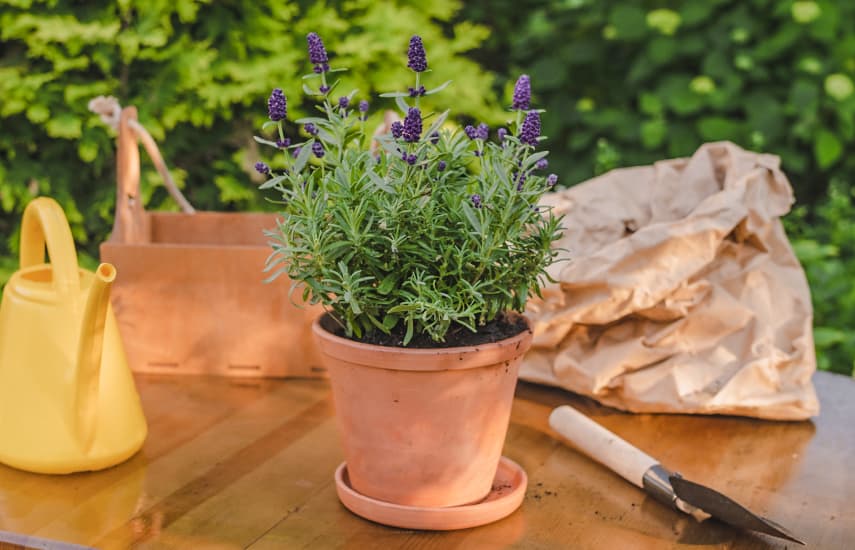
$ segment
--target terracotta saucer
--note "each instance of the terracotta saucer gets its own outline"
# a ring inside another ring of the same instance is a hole
[[[386,525],[411,529],[434,530],[451,530],[469,528],[487,524],[508,516],[520,506],[525,495],[528,480],[525,471],[515,462],[505,457],[501,457],[493,483],[491,492],[480,502],[463,506],[432,508],[398,505],[374,499],[358,493],[351,487],[345,463],[340,464],[335,473],[336,489],[340,500],[350,511],[367,519]]]

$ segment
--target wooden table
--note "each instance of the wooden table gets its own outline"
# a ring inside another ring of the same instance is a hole
[[[609,471],[550,436],[546,419],[553,406],[569,403],[686,476],[719,489],[758,512],[784,524],[814,548],[854,548],[855,539],[855,379],[821,372],[815,376],[823,412],[814,422],[780,423],[738,418],[624,414],[563,391],[522,383],[518,389],[504,454],[521,464],[529,474],[529,488],[523,506],[508,518],[481,528],[445,533],[421,532],[382,527],[354,516],[337,501],[332,475],[341,460],[328,384],[320,380],[258,381],[219,378],[138,376],[137,382],[151,428],[144,450],[124,464],[102,472],[51,477],[0,467],[0,527],[9,541],[11,532],[103,548],[329,548],[378,549],[565,548],[795,548],[794,544],[744,533],[714,522],[700,523],[663,507]]]

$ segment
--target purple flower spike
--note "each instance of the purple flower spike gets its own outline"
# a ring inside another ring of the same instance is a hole
[[[302,147],[300,146],[293,148],[292,156],[295,158],[298,157],[301,151]]]
[[[285,119],[287,115],[287,101],[282,89],[278,88],[275,88],[269,97],[268,102],[268,111],[270,120],[275,121],[279,121]]]
[[[369,102],[366,100],[361,100],[358,106],[358,110],[363,113],[367,112],[369,109]]]
[[[322,85],[319,87],[319,91],[321,94],[325,94],[330,91],[330,86],[326,85]]]
[[[411,97],[415,97],[422,96],[426,95],[426,88],[423,86],[419,86],[419,88],[417,89],[413,87],[408,87],[409,95]]]
[[[271,174],[270,168],[266,163],[262,162],[257,162],[254,167],[257,172],[263,175],[268,176]]]
[[[321,158],[324,156],[325,152],[322,143],[319,141],[315,141],[312,146],[312,151],[317,158]]]
[[[438,143],[440,139],[440,135],[438,131],[434,131],[430,136],[430,140],[431,144],[435,145],[438,144]]]
[[[447,164],[444,160],[440,160],[437,165],[437,170],[440,171],[440,172],[445,170],[447,166]]]
[[[546,182],[548,187],[553,187],[557,184],[558,178],[557,174],[552,173],[554,174],[551,174],[547,177]]]
[[[517,79],[514,89],[512,104],[512,108],[515,110],[528,110],[530,107],[531,94],[530,77],[524,74]]]
[[[415,34],[410,40],[408,51],[408,62],[407,66],[415,72],[424,72],[427,68],[426,54],[424,48],[421,37]]]
[[[475,208],[481,208],[482,206],[481,196],[478,194],[473,194],[472,196],[471,194],[471,199],[472,203]]]
[[[277,148],[283,149],[288,147],[289,145],[290,147],[290,142],[291,142],[289,138],[283,138],[285,139],[277,140],[276,143]]]
[[[400,121],[396,121],[391,124],[391,131],[393,138],[398,139],[403,135],[404,128]]]
[[[405,118],[403,126],[403,137],[406,142],[416,142],[420,139],[422,131],[422,121],[420,111],[418,108],[410,108]]]
[[[477,129],[477,138],[483,140],[487,140],[489,137],[489,126],[485,123],[480,123]]]
[[[473,140],[478,138],[478,131],[475,127],[471,125],[467,125],[464,129],[465,134],[471,139]]]
[[[497,135],[500,143],[503,143],[506,135],[508,134],[507,129],[506,129],[502,127],[497,130]]]
[[[338,101],[339,108],[342,109],[347,109],[349,105],[350,101],[350,99],[346,96],[341,96]]]
[[[519,139],[521,143],[532,146],[536,146],[541,132],[541,124],[539,114],[535,111],[529,111],[526,115],[521,127]]]
[[[415,154],[411,154],[407,155],[405,153],[405,156],[407,156],[406,161],[409,165],[414,165],[417,161],[417,155]]]
[[[517,192],[522,190],[526,180],[526,176],[524,173],[520,173],[519,175],[518,173],[518,179],[516,188]]]
[[[304,127],[304,129],[308,134],[313,135],[317,135],[318,131],[317,127],[312,123],[306,123]]]
[[[329,66],[328,63],[329,59],[322,40],[316,33],[310,32],[307,36],[308,51],[310,62],[315,65],[315,72],[325,72],[329,70]]]
[[[535,163],[535,169],[540,170],[545,170],[548,166],[548,159],[544,158],[539,160]]]

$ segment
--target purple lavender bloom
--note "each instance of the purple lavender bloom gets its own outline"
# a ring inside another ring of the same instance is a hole
[[[526,174],[522,173],[519,173],[518,176],[516,190],[520,192],[523,188],[524,184],[526,180]]]
[[[358,110],[363,113],[367,112],[369,109],[369,102],[366,100],[361,100],[358,106]]]
[[[391,124],[391,131],[393,138],[398,139],[403,135],[404,128],[400,121],[396,121]]]
[[[330,86],[326,85],[322,85],[319,87],[319,91],[321,94],[325,94],[330,91]]]
[[[406,155],[405,153],[406,158],[406,162],[410,165],[414,165],[417,161],[417,156],[416,154],[412,154]]]
[[[426,88],[423,86],[419,86],[419,88],[417,89],[413,87],[408,87],[409,95],[411,97],[415,97],[422,96],[426,95]]]
[[[307,36],[308,51],[310,61],[312,64],[324,66],[329,60],[322,40],[319,35],[311,31]]]
[[[304,127],[304,129],[308,134],[313,135],[317,135],[318,131],[317,127],[312,123],[306,123]]]
[[[293,149],[292,155],[294,158],[298,157],[301,151],[302,147],[303,146],[298,146]]]
[[[338,101],[339,108],[342,109],[347,109],[349,105],[350,101],[350,99],[346,96],[341,96]]]
[[[546,182],[548,187],[553,187],[557,184],[558,178],[557,174],[552,173],[554,174],[550,174],[546,179]]]
[[[472,203],[475,208],[481,208],[482,206],[481,196],[478,194],[474,194],[470,196]]]
[[[287,115],[287,101],[282,89],[278,88],[275,88],[270,95],[268,101],[268,111],[270,120],[275,121],[279,121],[285,119]]]
[[[478,131],[475,127],[471,125],[467,125],[464,129],[465,134],[471,139],[473,140],[478,138]]]
[[[435,145],[438,144],[438,143],[440,139],[440,135],[438,131],[434,131],[430,136],[430,140],[431,144]]]
[[[545,170],[548,166],[548,159],[544,158],[539,160],[535,163],[535,169],[540,170]]]
[[[414,107],[409,109],[403,124],[403,137],[406,142],[416,142],[420,139],[422,131],[422,121],[420,111],[419,109]]]
[[[536,146],[541,132],[541,124],[539,114],[535,111],[529,111],[526,115],[521,127],[519,136],[520,142],[527,145]]]
[[[322,63],[324,64],[319,64],[314,66],[313,71],[318,74],[324,73],[329,71],[330,67],[328,63]]]
[[[444,160],[440,160],[437,165],[437,170],[440,171],[440,172],[445,170],[447,166],[447,164]]]
[[[507,135],[508,131],[504,128],[502,127],[497,130],[497,135],[500,143],[503,143],[506,135]]]
[[[427,68],[426,53],[420,36],[414,35],[410,40],[408,51],[408,62],[407,66],[415,72],[424,72]]]
[[[291,141],[289,138],[285,138],[280,140],[276,140],[276,144],[277,148],[283,149],[288,147],[289,146],[290,146]]]
[[[321,158],[324,156],[325,152],[323,146],[323,144],[319,141],[315,141],[312,146],[312,151],[317,158]]]
[[[263,175],[268,176],[271,174],[270,168],[266,163],[262,162],[257,162],[254,167],[257,172]]]
[[[489,137],[489,126],[485,123],[480,123],[477,129],[477,138],[483,140],[487,140]]]
[[[517,79],[514,89],[512,103],[512,108],[515,110],[528,110],[530,107],[531,94],[530,77],[524,74]]]

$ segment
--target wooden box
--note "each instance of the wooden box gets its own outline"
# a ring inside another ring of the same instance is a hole
[[[128,107],[121,114],[118,143],[118,189],[116,218],[111,238],[100,246],[101,260],[116,265],[118,274],[113,286],[112,301],[131,368],[139,372],[208,374],[258,377],[325,376],[311,334],[311,322],[322,313],[322,307],[303,304],[295,292],[296,305],[289,296],[290,281],[284,274],[270,284],[262,282],[267,275],[262,271],[271,250],[262,231],[276,227],[276,215],[257,213],[165,213],[145,212],[137,198],[139,187],[139,150],[136,137],[128,122],[136,119],[136,108]]]

